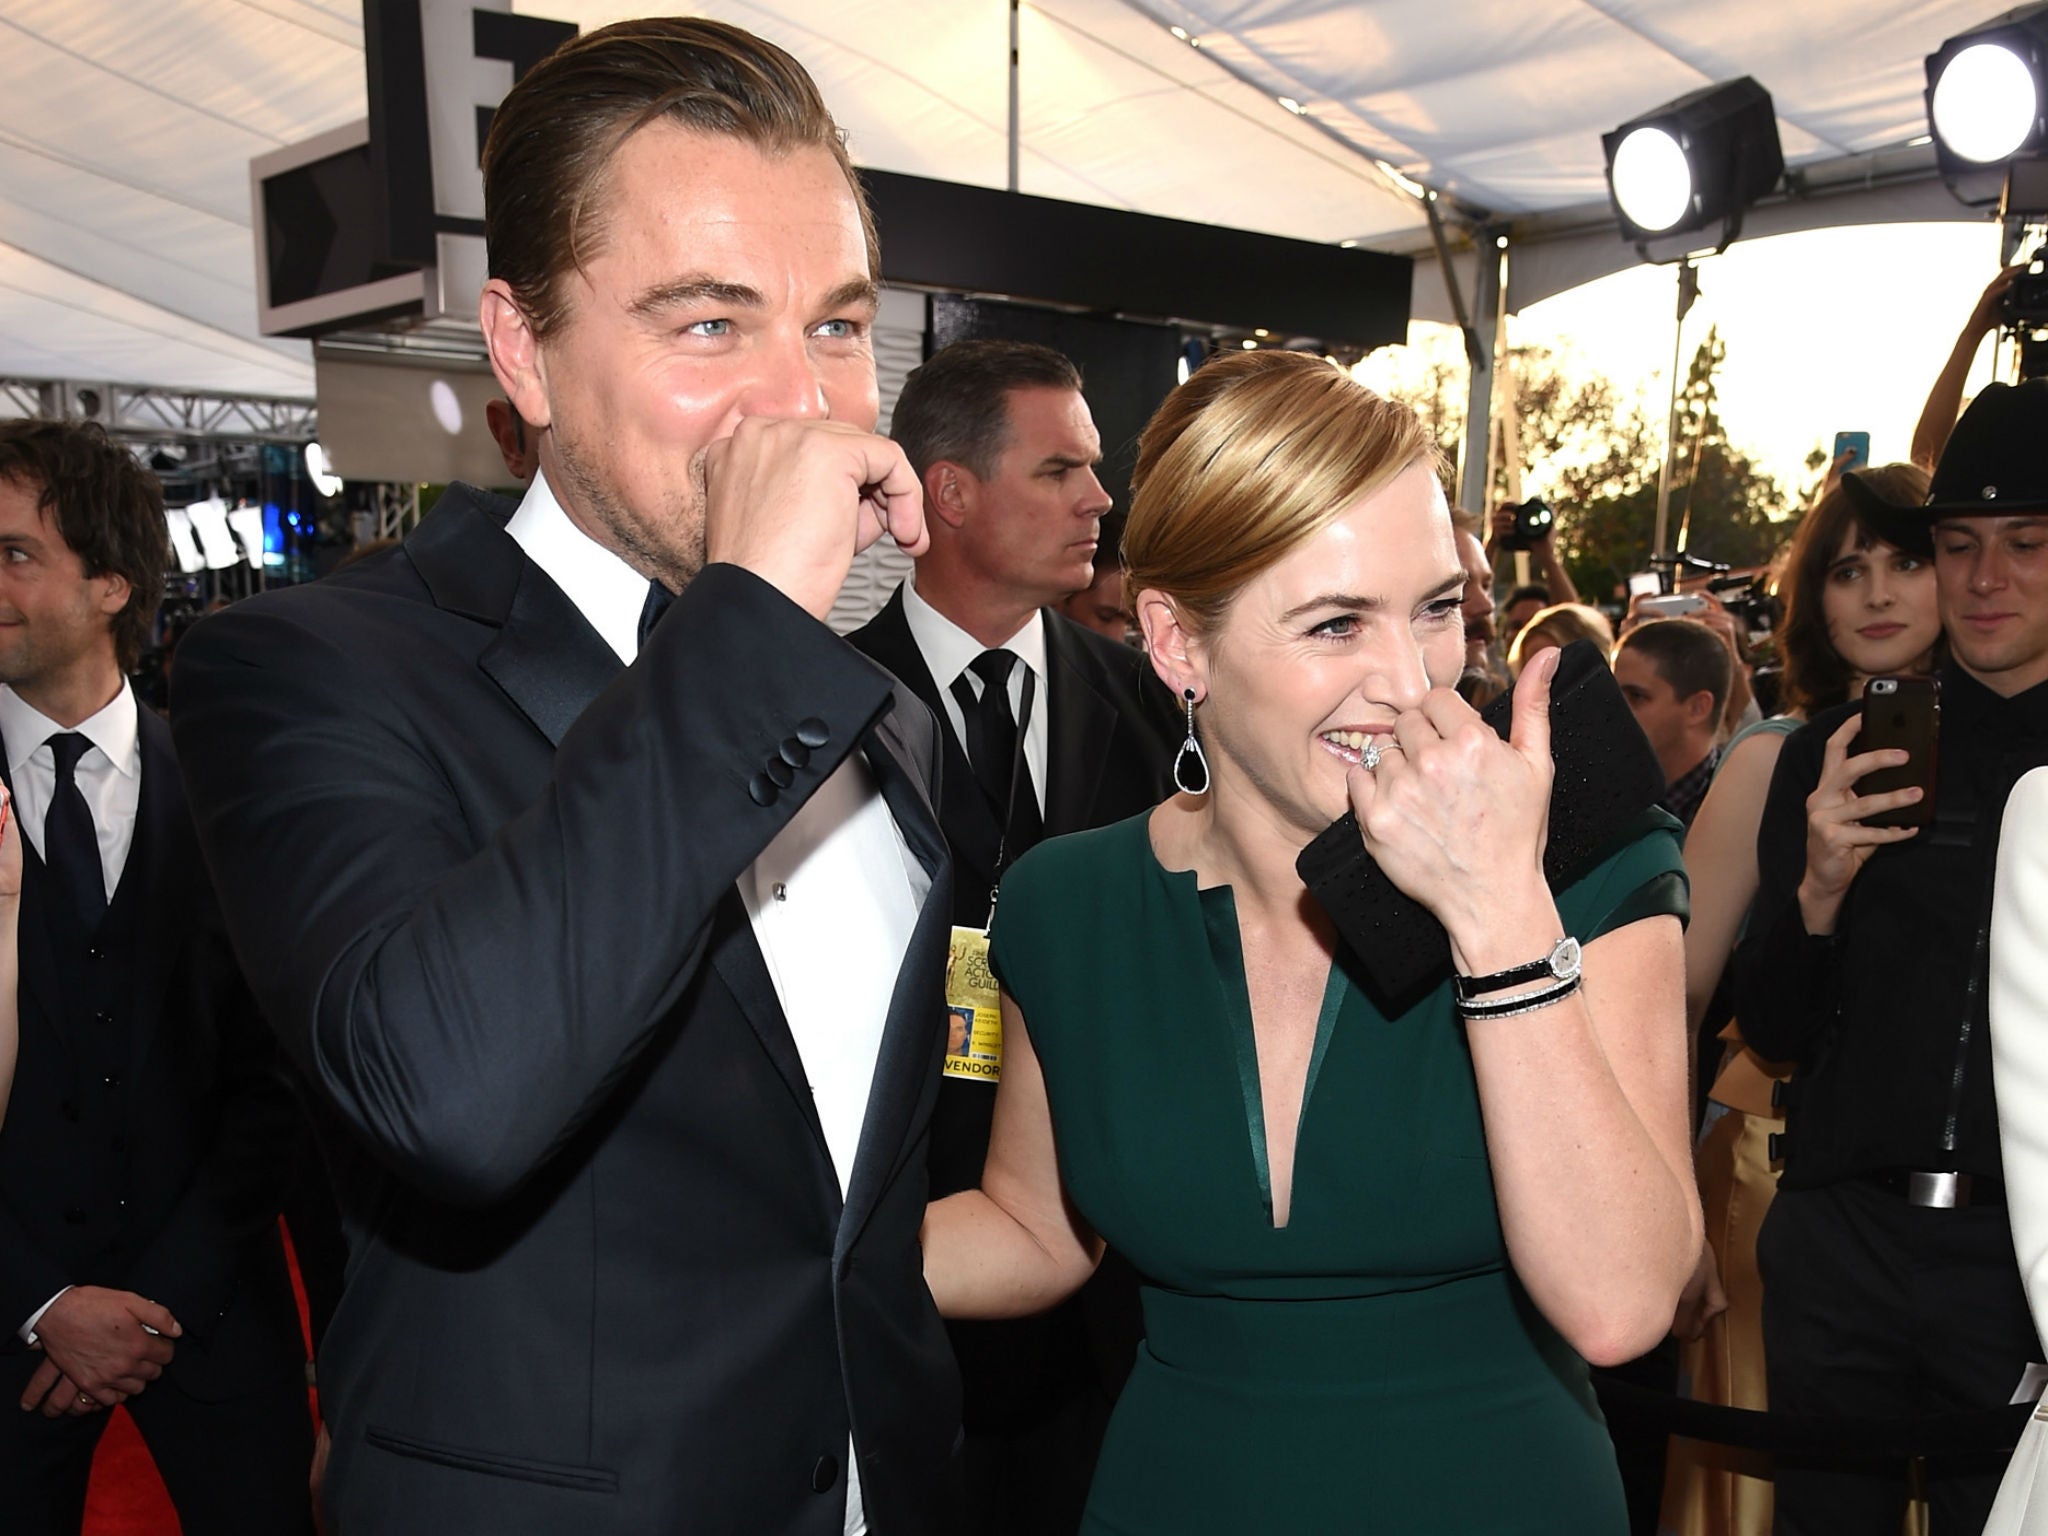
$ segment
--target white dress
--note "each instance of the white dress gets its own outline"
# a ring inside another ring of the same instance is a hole
[[[2036,768],[2020,779],[2007,802],[2000,839],[1990,939],[1989,1002],[1990,1031],[2008,1207],[2021,1274],[2037,1333],[2048,1339],[2048,768]],[[2028,1420],[1985,1527],[1985,1536],[2048,1536],[2048,1397]]]

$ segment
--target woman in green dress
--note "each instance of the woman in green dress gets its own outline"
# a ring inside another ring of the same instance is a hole
[[[1669,823],[1647,828],[1571,887],[1552,893],[1540,874],[1551,782],[1546,709],[1555,653],[1525,670],[1508,743],[1459,700],[1462,574],[1432,450],[1416,418],[1316,357],[1263,351],[1210,362],[1164,404],[1144,435],[1123,554],[1152,667],[1188,704],[1192,740],[1176,776],[1186,791],[1141,818],[1040,845],[1005,878],[991,945],[1003,995],[1004,1065],[983,1187],[933,1204],[925,1226],[926,1277],[943,1313],[994,1318],[1041,1310],[1082,1283],[1106,1239],[1144,1278],[1145,1340],[1101,1454],[1083,1531],[1108,1533],[1622,1532],[1619,1479],[1585,1366],[1635,1357],[1662,1336],[1702,1241],[1687,1140],[1678,850]],[[1297,854],[1348,808],[1379,866],[1443,923],[1463,982],[1388,1017],[1295,871]]]

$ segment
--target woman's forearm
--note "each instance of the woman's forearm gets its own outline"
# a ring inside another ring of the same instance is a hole
[[[970,1190],[930,1203],[921,1232],[926,1281],[941,1315],[950,1319],[996,1319],[1022,1317],[1048,1310],[1078,1289],[1093,1271],[1101,1245],[1085,1245],[1068,1236],[1043,1238],[982,1190]]]
[[[1516,1272],[1541,1310],[1579,1352],[1598,1365],[1616,1363],[1643,1353],[1663,1336],[1700,1250],[1702,1221],[1688,1153],[1685,1037],[1678,977],[1681,949],[1676,919],[1656,918],[1634,924],[1589,945],[1580,993],[1539,1012],[1471,1022],[1468,1028],[1503,1231]]]

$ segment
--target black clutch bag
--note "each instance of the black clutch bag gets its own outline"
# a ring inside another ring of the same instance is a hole
[[[1551,729],[1554,781],[1544,862],[1545,877],[1555,890],[1582,876],[1636,828],[1667,787],[1658,762],[1598,647],[1583,639],[1565,648],[1551,686]],[[1325,910],[1385,1012],[1403,1011],[1441,981],[1452,965],[1448,936],[1429,910],[1399,889],[1365,850],[1355,815],[1348,813],[1308,845],[1297,858],[1297,872]],[[1510,734],[1513,694],[1504,694],[1486,707],[1481,716],[1505,739]]]

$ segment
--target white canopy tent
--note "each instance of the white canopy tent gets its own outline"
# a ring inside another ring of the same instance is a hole
[[[1751,233],[1871,220],[1969,217],[1933,178],[1921,99],[1923,55],[1998,9],[1996,0],[1540,0],[1024,0],[1019,9],[1019,190],[1295,237],[1418,253],[1415,314],[1449,318],[1419,190],[1433,189],[1468,255],[1470,227],[1504,227],[1517,247],[1506,297],[1511,309],[1636,260],[1606,214],[1599,134],[1635,113],[1709,82],[1750,73],[1773,91],[1788,163],[1808,188],[1752,215]],[[365,114],[361,14],[356,0],[0,0],[0,376],[92,380],[277,397],[312,396],[309,347],[257,335],[248,162]],[[769,35],[810,65],[864,166],[1002,187],[1008,166],[1010,0],[713,0],[694,8]],[[611,0],[518,0],[517,9],[593,26],[649,8]]]

